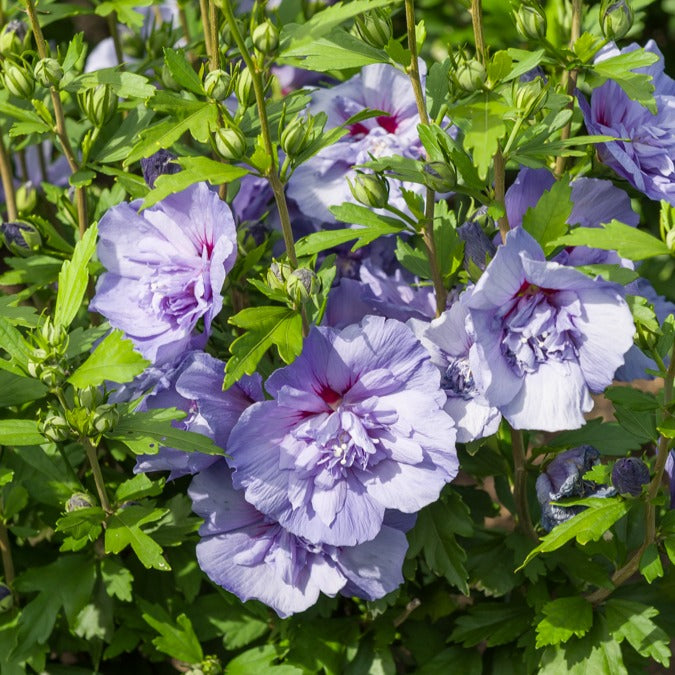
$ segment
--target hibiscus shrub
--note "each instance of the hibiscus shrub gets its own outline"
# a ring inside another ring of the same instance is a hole
[[[0,288],[0,675],[103,673],[486,673],[670,673],[675,594],[675,141],[675,83],[666,72],[675,25],[666,0],[447,0],[440,2],[402,0],[165,0],[61,3],[53,0],[0,1],[0,167],[4,248]]]

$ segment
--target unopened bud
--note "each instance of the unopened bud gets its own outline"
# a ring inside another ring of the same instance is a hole
[[[37,191],[30,181],[21,185],[15,192],[15,198],[17,210],[21,214],[30,214],[35,211],[37,204]]]
[[[246,151],[246,140],[244,135],[238,127],[228,127],[226,128],[220,128],[216,130],[213,136],[216,150],[218,154],[226,160],[237,161],[243,157]]]
[[[379,8],[360,15],[355,18],[355,26],[358,34],[364,42],[376,48],[380,49],[386,46],[393,36],[393,28],[390,13],[383,8]]]
[[[24,257],[28,256],[33,252],[38,250],[42,244],[42,240],[40,234],[34,225],[25,221],[15,221],[0,223],[0,232],[7,248],[16,255]]]
[[[633,10],[629,0],[602,0],[600,8],[600,19],[601,29],[605,37],[610,40],[619,40],[624,37],[630,30],[633,24],[634,16]]]
[[[34,75],[36,80],[45,87],[53,86],[57,86],[63,77],[64,73],[62,67],[56,59],[52,58],[45,58],[38,61],[34,69]]]
[[[4,84],[9,93],[19,98],[23,98],[29,100],[32,98],[35,88],[35,81],[32,75],[27,69],[15,64],[7,63],[4,70]]]
[[[0,33],[0,53],[4,56],[21,56],[30,44],[31,34],[24,22],[18,19],[13,19],[5,25]]]
[[[237,98],[241,105],[246,108],[253,104],[255,100],[255,93],[253,85],[253,78],[248,68],[244,66],[238,74],[236,82],[235,91]]]
[[[456,171],[453,165],[447,162],[437,161],[424,163],[424,184],[433,190],[442,193],[451,191],[456,187],[457,179]]]
[[[307,268],[298,268],[291,273],[286,282],[286,290],[290,298],[297,303],[301,303],[319,291],[320,283],[315,273],[311,270]]]
[[[45,437],[54,442],[61,442],[70,438],[71,434],[70,427],[65,417],[59,413],[55,412],[48,412],[38,425],[38,429]]]
[[[227,72],[219,69],[208,72],[204,80],[204,87],[206,94],[215,100],[220,101],[224,100],[230,94],[231,88],[231,75]]]
[[[474,92],[482,89],[487,77],[487,73],[485,68],[482,63],[475,59],[472,59],[460,62],[454,74],[454,79],[457,85],[466,92]]]
[[[13,607],[13,595],[11,590],[6,584],[0,583],[0,614],[9,610]]]
[[[95,503],[91,496],[86,493],[80,492],[76,492],[71,495],[66,504],[65,507],[66,512],[71,513],[71,512],[86,508],[90,508],[95,505]]]
[[[156,179],[161,175],[178,173],[181,169],[180,165],[174,162],[177,156],[165,149],[161,149],[151,156],[140,160],[141,168],[144,179],[146,183],[150,188],[154,187]]]
[[[101,434],[111,431],[116,426],[119,419],[119,413],[116,408],[112,405],[105,404],[98,407],[95,412],[93,419],[93,426],[96,431]]]
[[[519,7],[513,14],[517,30],[519,34],[523,39],[537,41],[542,39],[546,36],[547,26],[547,18],[544,10],[540,3],[536,0],[526,0],[521,2]]]
[[[538,78],[533,80],[525,82],[514,81],[513,86],[513,96],[514,102],[525,118],[538,109],[546,98],[547,92],[542,86],[541,78]]]
[[[621,458],[616,462],[612,470],[611,478],[613,485],[620,494],[628,494],[635,497],[641,495],[643,485],[648,483],[650,479],[649,469],[643,461],[635,457]]]
[[[266,20],[254,29],[251,37],[255,48],[264,54],[272,53],[277,48],[279,41],[279,31],[275,25],[268,20]]]
[[[83,112],[92,124],[97,127],[103,127],[112,117],[116,111],[118,102],[116,94],[110,85],[98,85],[97,87],[87,90],[78,96],[79,103]]]
[[[304,150],[308,142],[312,126],[311,121],[297,114],[286,127],[282,131],[280,137],[280,144],[285,153],[290,157],[296,156]]]
[[[38,375],[39,379],[48,387],[51,388],[56,386],[63,382],[65,376],[63,372],[59,367],[51,365],[43,365],[42,368]]]
[[[37,342],[42,346],[50,348],[52,356],[56,354],[61,355],[66,352],[69,338],[67,330],[62,326],[58,324],[52,323],[51,319],[47,317],[42,324],[39,329]],[[49,356],[45,351],[45,357]]]
[[[357,172],[353,182],[349,180],[349,187],[352,194],[357,201],[362,204],[374,208],[382,208],[388,203],[389,189],[389,184],[386,178],[377,174]]]
[[[292,271],[292,269],[289,264],[273,261],[267,273],[267,282],[269,287],[274,290],[286,291],[286,282]]]
[[[75,397],[75,401],[77,406],[91,410],[95,410],[103,400],[103,395],[98,387],[91,386],[77,391]]]

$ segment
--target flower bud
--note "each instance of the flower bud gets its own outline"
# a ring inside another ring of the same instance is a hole
[[[547,93],[545,89],[543,89],[541,79],[538,78],[533,80],[525,82],[514,81],[513,86],[513,99],[515,104],[521,112],[524,117],[526,117],[538,109],[546,97]]]
[[[355,28],[362,40],[373,47],[380,49],[386,46],[389,42],[393,35],[393,28],[390,13],[383,8],[379,8],[359,15],[355,18]]]
[[[14,96],[30,100],[33,95],[35,87],[35,81],[31,73],[26,69],[21,66],[11,63],[6,63],[4,70],[4,83],[7,90]]]
[[[97,127],[103,127],[112,117],[116,111],[118,102],[117,96],[110,85],[98,85],[96,88],[86,90],[83,94],[78,95],[78,101],[83,112],[92,124]]]
[[[349,180],[349,187],[352,194],[357,201],[362,204],[374,208],[382,208],[387,204],[390,186],[386,178],[377,174],[357,172],[353,182]]]
[[[0,583],[0,614],[9,610],[13,607],[13,595],[11,590],[6,584]]]
[[[34,212],[37,206],[37,191],[32,183],[28,182],[21,185],[15,192],[15,199],[18,212],[22,214],[29,214]]]
[[[628,494],[637,498],[641,494],[643,485],[648,483],[650,479],[649,467],[640,459],[633,457],[618,459],[612,470],[611,479],[613,485],[620,494]]]
[[[289,275],[286,282],[286,291],[288,295],[295,303],[299,304],[303,302],[313,295],[317,293],[320,287],[320,283],[315,273],[311,270],[307,268],[298,268]]]
[[[38,429],[45,437],[54,442],[61,442],[71,438],[71,429],[65,417],[57,412],[49,411],[45,416],[38,424]]]
[[[48,387],[51,388],[61,384],[65,378],[63,371],[57,366],[43,364],[41,370],[38,375],[39,379]]]
[[[437,192],[443,193],[451,191],[456,187],[457,179],[456,171],[453,165],[447,162],[437,161],[424,163],[424,182],[426,186]]]
[[[97,408],[103,400],[103,395],[98,387],[90,386],[76,391],[75,402],[77,406],[91,410],[93,410]]]
[[[66,504],[65,507],[66,512],[70,513],[74,511],[86,508],[90,508],[95,505],[95,503],[91,496],[86,493],[80,492],[76,492],[71,495]]]
[[[93,426],[96,431],[97,432],[102,434],[111,431],[116,426],[119,419],[119,413],[115,406],[107,404],[98,407],[95,411],[93,419]]]
[[[5,25],[0,33],[0,54],[6,57],[12,55],[17,56],[21,56],[28,47],[31,39],[31,34],[24,22],[18,19],[13,19]]]
[[[285,292],[286,290],[286,281],[292,272],[292,268],[287,263],[279,263],[273,260],[267,273],[267,285],[273,290],[279,290]]]
[[[237,161],[243,157],[246,151],[246,141],[245,137],[239,128],[235,127],[218,128],[213,135],[217,153],[226,160]]]
[[[161,175],[169,174],[170,175],[180,172],[181,168],[178,164],[173,161],[178,157],[165,149],[161,149],[149,157],[141,159],[140,162],[143,176],[146,183],[150,188],[154,187],[156,179]]]
[[[3,222],[0,226],[0,233],[7,248],[13,253],[20,256],[25,257],[36,251],[40,248],[42,241],[40,234],[34,225],[25,221],[16,221],[12,222]]]
[[[475,59],[472,59],[460,62],[454,74],[451,73],[457,85],[463,90],[467,92],[474,92],[482,89],[487,77],[487,73],[485,68],[482,63]]]
[[[254,29],[251,37],[255,48],[264,54],[270,54],[277,48],[279,41],[279,31],[275,25],[268,20],[266,20]]]
[[[625,36],[630,30],[633,24],[634,16],[632,7],[629,0],[602,0],[600,8],[600,23],[603,34],[608,40],[619,40]]]
[[[42,346],[47,347],[51,353],[51,356],[62,356],[67,349],[69,338],[67,330],[61,325],[52,323],[50,317],[47,317],[39,328],[36,341]],[[48,357],[47,351],[45,351],[45,357]]]
[[[207,95],[215,100],[220,101],[224,100],[229,95],[231,86],[231,76],[228,72],[218,69],[208,72],[204,80],[204,88]]]
[[[280,137],[280,144],[285,153],[290,157],[298,156],[307,146],[313,125],[311,121],[297,114],[286,127],[282,131]]]
[[[57,86],[63,77],[64,73],[62,67],[56,59],[52,58],[45,58],[38,61],[34,69],[34,75],[36,80],[42,85],[46,87],[53,86]]]
[[[236,96],[241,105],[246,108],[253,104],[255,100],[255,93],[253,85],[253,78],[248,68],[246,66],[240,70],[237,77],[235,89]]]
[[[513,13],[517,31],[523,39],[537,41],[542,39],[546,36],[547,26],[547,18],[544,10],[540,3],[536,0],[526,0],[521,2],[520,6]]]

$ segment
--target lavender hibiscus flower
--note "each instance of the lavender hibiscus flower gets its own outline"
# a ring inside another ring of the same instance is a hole
[[[473,339],[466,326],[470,319],[466,304],[471,294],[471,289],[467,289],[454,304],[439,317],[428,324],[416,321],[411,322],[413,329],[429,352],[433,363],[438,367],[441,373],[441,386],[448,397],[443,409],[453,418],[457,427],[457,441],[465,443],[496,433],[501,420],[501,414],[485,397],[477,386],[471,370],[469,355],[473,348]]]
[[[354,166],[370,161],[371,157],[395,155],[418,159],[422,156],[423,150],[417,131],[419,120],[416,103],[407,76],[392,66],[384,64],[373,64],[363,68],[359,74],[337,86],[312,93],[311,113],[325,112],[328,117],[326,128],[330,129],[345,123],[350,117],[368,108],[388,113],[351,125],[348,134],[335,144],[324,149],[296,169],[288,185],[288,194],[307,216],[326,222],[336,222],[328,207],[346,202],[355,202],[346,179],[355,177]],[[400,192],[400,183],[390,180],[390,203],[405,210],[406,206]],[[420,185],[406,184],[407,188],[421,192],[424,188]]]
[[[591,392],[600,392],[610,384],[613,376],[633,342],[634,327],[630,311],[618,286],[598,278],[593,279],[574,269],[546,260],[541,247],[525,230],[520,228],[511,231],[476,285],[468,302],[475,338],[475,349],[470,352],[470,364],[474,379],[489,401],[498,408],[513,427],[552,431],[577,428],[584,424],[583,414],[593,407]]]
[[[600,159],[640,191],[655,200],[663,199],[675,205],[675,165],[673,161],[675,154],[675,81],[665,74],[663,56],[653,40],[649,40],[644,49],[658,56],[659,60],[651,66],[636,70],[653,76],[657,113],[653,114],[639,102],[633,101],[619,85],[610,80],[592,92],[590,103],[580,94],[579,101],[587,129],[590,133],[617,137],[621,139],[597,145]],[[635,51],[640,47],[634,43],[619,51],[613,43],[600,52],[596,61]]]
[[[233,489],[229,469],[223,460],[193,478],[189,491],[194,511],[206,520],[200,529],[201,540],[197,547],[197,556],[200,566],[213,581],[244,600],[255,598],[269,605],[282,617],[305,610],[316,602],[320,592],[333,597],[338,593],[374,600],[392,591],[403,581],[401,569],[407,548],[406,535],[398,529],[384,525],[373,540],[353,547],[338,547],[310,542],[289,532],[276,522],[261,513],[245,500],[243,492]]]
[[[245,411],[230,435],[228,447],[235,488],[245,487],[247,500],[286,529],[310,542],[338,546],[350,546],[374,539],[381,530],[385,508],[413,513],[437,498],[443,485],[455,478],[458,466],[454,443],[456,434],[452,420],[442,409],[446,398],[439,385],[441,375],[409,328],[396,320],[368,316],[359,324],[340,330],[314,327],[305,342],[302,354],[290,365],[273,373],[265,385],[274,400],[254,404]]]
[[[226,391],[222,390],[225,364],[203,352],[192,352],[185,357],[173,373],[170,384],[159,392],[148,397],[143,404],[144,409],[176,407],[188,413],[187,417],[174,424],[179,428],[203,434],[213,440],[224,449],[230,433],[244,410],[254,402],[263,400],[262,381],[260,375],[245,376]],[[186,452],[161,446],[156,454],[139,456],[134,471],[138,473],[156,471],[170,471],[169,480],[188,474],[194,474],[206,468],[219,459],[219,455],[209,455],[197,452]]]
[[[191,346],[199,346],[209,334],[212,319],[223,307],[220,292],[227,274],[234,264],[237,251],[235,226],[230,209],[204,182],[168,197],[139,214],[140,201],[120,204],[109,209],[100,221],[99,259],[108,271],[100,277],[90,308],[106,317],[112,326],[125,332],[140,353],[157,365],[172,360]],[[198,339],[193,333],[199,318],[204,318],[204,332]]]

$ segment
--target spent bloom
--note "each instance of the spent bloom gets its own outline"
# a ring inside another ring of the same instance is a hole
[[[316,602],[321,591],[331,597],[339,593],[375,600],[394,590],[403,580],[401,569],[407,548],[406,535],[399,529],[385,524],[373,540],[351,547],[339,547],[310,542],[289,532],[278,523],[265,516],[245,500],[243,491],[234,489],[226,463],[222,460],[195,476],[189,489],[194,511],[206,520],[200,529],[201,539],[197,546],[197,558],[200,566],[213,581],[244,600],[255,598],[270,606],[282,617],[305,610]]]
[[[336,143],[322,150],[296,169],[288,185],[288,194],[306,215],[325,222],[336,221],[327,207],[345,202],[354,202],[347,179],[353,179],[356,173],[353,167],[378,157],[394,155],[417,159],[422,156],[423,150],[417,131],[419,120],[415,99],[407,76],[389,64],[372,64],[364,67],[361,72],[345,82],[336,86],[314,91],[309,111],[313,114],[324,112],[327,116],[326,130],[343,124],[354,115],[368,109],[383,111],[385,114],[355,123],[348,127],[349,133]],[[400,192],[400,182],[390,180],[390,203],[399,208],[407,208]],[[410,184],[405,187],[421,192],[424,186]]]
[[[350,546],[374,539],[382,527],[385,508],[412,513],[437,499],[442,487],[456,476],[458,465],[454,444],[456,434],[452,420],[443,410],[446,398],[439,386],[440,374],[411,330],[400,321],[367,315],[362,322],[339,331],[325,327],[313,328],[305,342],[302,354],[292,364],[273,373],[265,385],[273,400],[254,404],[245,411],[230,435],[228,446],[235,488],[245,487],[248,502],[293,533],[311,542],[339,546]]]
[[[105,316],[113,327],[121,329],[144,357],[156,364],[170,360],[209,335],[212,320],[222,307],[221,290],[227,273],[233,266],[237,251],[235,227],[230,208],[201,182],[169,197],[138,214],[139,202],[118,204],[107,211],[100,221],[98,255],[107,272],[100,277],[90,308]],[[202,317],[204,321],[204,333],[197,339],[194,335],[196,324]]]
[[[645,50],[659,56],[654,64],[636,71],[652,75],[657,113],[653,113],[638,102],[631,99],[618,84],[610,80],[592,92],[590,103],[580,94],[579,101],[588,133],[613,136],[619,139],[597,145],[600,160],[637,189],[656,201],[663,199],[675,205],[675,82],[664,71],[664,58],[654,41],[650,40],[645,46]],[[612,43],[599,53],[596,61],[633,52],[640,47],[635,42],[620,50]]]
[[[618,286],[598,278],[594,279],[572,268],[547,261],[539,244],[522,228],[511,231],[476,285],[467,303],[474,331],[475,347],[470,354],[470,364],[474,379],[492,405],[497,407],[513,427],[552,431],[577,428],[584,424],[583,413],[594,407],[590,392],[601,392],[611,383],[613,376],[633,342],[634,327],[630,311]]]

